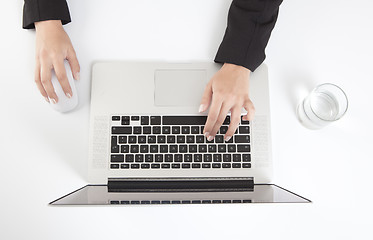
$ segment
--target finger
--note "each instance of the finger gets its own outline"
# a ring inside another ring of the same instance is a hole
[[[207,110],[207,109],[210,104],[212,97],[212,82],[210,81],[206,86],[202,97],[199,109],[199,112],[203,112]]]
[[[53,63],[55,72],[57,78],[65,94],[68,98],[71,98],[72,94],[72,90],[67,78],[66,70],[64,65],[64,61],[61,59]]]
[[[243,106],[244,108],[247,112],[247,114],[242,117],[244,121],[252,120],[254,118],[255,112],[255,108],[251,100],[249,99],[247,99],[244,104]]]
[[[234,107],[231,111],[231,119],[230,124],[224,138],[226,140],[224,141],[229,141],[231,137],[232,137],[236,130],[240,122],[241,116],[241,108],[243,107],[238,106],[236,107]]]
[[[52,103],[56,103],[58,102],[58,98],[54,90],[51,80],[51,75],[52,67],[46,64],[42,64],[41,69],[41,73],[40,71],[41,77],[41,82],[43,87],[47,93],[48,96]]]
[[[40,75],[40,64],[38,61],[35,66],[34,76],[34,80],[41,94],[45,99],[48,103],[49,101],[49,99],[47,94],[43,86],[42,85]]]
[[[72,47],[69,51],[68,49],[67,58],[67,59],[69,63],[73,76],[75,80],[79,80],[80,78],[80,65],[78,60],[76,56],[75,50]]]
[[[210,142],[213,138],[213,136],[210,136],[210,133],[218,118],[222,104],[222,102],[221,97],[219,97],[213,94],[211,106],[209,111],[206,123],[204,129],[204,134],[208,139]]]
[[[221,126],[225,120],[229,111],[232,106],[232,104],[223,103],[218,117],[216,122],[214,126],[210,132],[211,137],[212,136],[215,136],[216,134],[219,130]]]

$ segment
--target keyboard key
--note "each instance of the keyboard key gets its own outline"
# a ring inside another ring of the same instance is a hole
[[[250,145],[246,144],[244,145],[237,145],[237,152],[250,152]]]
[[[162,203],[158,200],[153,200],[152,199],[151,204],[159,204]]]
[[[166,125],[204,125],[206,121],[207,117],[208,116],[164,116],[162,117],[163,121],[163,124]]]
[[[182,153],[186,153],[188,149],[188,146],[186,145],[179,145],[179,152]]]
[[[226,152],[226,145],[220,144],[218,146],[218,152]]]
[[[191,167],[190,163],[183,163],[182,166],[182,168],[190,168]]]
[[[196,138],[196,143],[204,143],[204,141],[205,137],[202,135],[197,135]]]
[[[150,204],[150,201],[148,200],[145,200],[141,201],[141,204]]]
[[[241,123],[242,125],[246,125],[249,124],[249,121],[243,120],[242,117],[244,116],[241,116]]]
[[[118,141],[118,137],[116,136],[112,136],[111,139],[111,144],[112,146],[117,145]]]
[[[112,121],[120,121],[120,116],[112,116]]]
[[[177,143],[185,143],[185,136],[184,135],[181,135],[177,136]]]
[[[133,134],[141,134],[142,130],[140,126],[137,126],[133,127]]]
[[[154,126],[152,127],[153,133],[154,134],[161,134],[161,127],[159,126]]]
[[[233,163],[232,166],[234,168],[241,168],[241,163]]]
[[[153,125],[161,125],[161,117],[159,116],[151,116],[150,119],[150,124]]]
[[[183,158],[182,155],[183,154],[175,154],[174,157],[174,162],[182,162],[183,159],[181,158]]]
[[[200,133],[203,134],[204,134],[204,126],[201,126],[201,130]]]
[[[196,153],[197,151],[197,145],[189,145],[189,152],[192,153]]]
[[[187,143],[195,143],[195,136],[193,135],[187,135],[186,140]]]
[[[119,145],[114,145],[116,146],[111,146],[111,153],[119,153]]]
[[[143,162],[144,160],[144,155],[140,154],[136,154],[135,157],[135,162]]]
[[[199,145],[198,148],[199,146],[199,151],[200,153],[204,153],[207,152],[207,145]]]
[[[139,151],[139,146],[137,145],[131,145],[130,149],[131,153],[138,153]]]
[[[178,163],[172,163],[171,167],[174,168],[180,168],[180,164]]]
[[[222,160],[222,155],[220,154],[213,154],[213,161],[216,162],[221,162]]]
[[[171,165],[167,163],[163,163],[162,165],[161,163],[161,168],[169,169]]]
[[[188,126],[183,126],[182,129],[182,134],[190,134],[190,127]]]
[[[172,202],[168,200],[164,200],[160,202],[162,203],[160,204],[170,204]]]
[[[197,126],[192,126],[191,129],[191,133],[194,134],[199,134],[199,127]]]
[[[126,154],[125,157],[125,162],[129,163],[134,162],[134,155],[132,154]]]
[[[129,125],[130,121],[130,117],[128,116],[122,116],[121,123],[123,125]]]
[[[224,136],[222,135],[216,135],[215,138],[215,143],[223,143],[224,141]]]
[[[233,162],[241,162],[241,154],[233,154]]]
[[[146,143],[146,136],[139,136],[138,139],[138,143]]]
[[[112,127],[112,134],[132,134],[132,127],[128,126],[129,127]]]
[[[169,148],[169,152],[172,153],[177,153],[178,151],[178,145],[170,145]]]
[[[231,162],[231,154],[223,154],[223,162]]]
[[[149,125],[149,117],[147,116],[141,116],[141,125]]]
[[[185,154],[184,157],[184,162],[192,162],[192,154]]]
[[[139,119],[139,116],[131,116],[131,121],[139,121],[140,117]]]
[[[124,162],[124,155],[120,154],[115,154],[111,155],[111,162],[116,163],[120,162]]]
[[[222,166],[224,168],[231,168],[231,163],[223,163]]]
[[[121,145],[121,153],[129,153],[129,145]]]
[[[153,162],[153,155],[151,154],[145,154],[145,162]]]
[[[202,154],[194,154],[194,162],[202,162]]]
[[[152,144],[150,143],[156,143],[156,136],[152,135],[149,135],[148,138],[148,143]]]
[[[191,203],[194,204],[201,204],[201,200],[192,200]]]
[[[132,164],[131,165],[131,169],[139,169],[140,168],[140,164],[136,164],[134,163]]]
[[[165,154],[165,157],[164,161],[167,162],[173,162],[173,155],[171,154]]]
[[[111,164],[110,167],[112,169],[119,169],[119,166],[121,165],[117,164]]]
[[[163,162],[163,155],[161,154],[156,154],[155,157],[155,162]]]
[[[203,163],[202,166],[202,168],[211,168],[211,164],[209,163]]]
[[[243,163],[242,166],[244,168],[251,168],[251,163]]]
[[[181,203],[184,204],[190,204],[192,202],[189,200],[182,200]]]
[[[141,168],[144,169],[149,169],[150,168],[150,164],[146,163],[142,163],[144,164],[141,164]]]
[[[221,168],[221,164],[219,163],[213,163],[212,166],[212,168]]]
[[[206,162],[212,162],[212,155],[210,154],[204,154],[203,157],[203,161]]]
[[[178,126],[173,126],[172,129],[172,134],[180,134],[180,127]]]
[[[213,139],[210,141],[209,142],[206,138],[206,143],[210,143],[208,144],[214,143],[214,139]]]
[[[201,164],[199,163],[192,163],[192,168],[201,168]]]
[[[151,134],[151,127],[149,126],[144,126],[143,129],[143,134]]]
[[[160,153],[167,153],[168,151],[168,145],[160,145]]]
[[[213,201],[211,202],[216,204],[217,203],[221,203],[221,200],[211,200]]]
[[[119,142],[120,144],[124,144],[127,143],[127,136],[119,136]]]
[[[250,162],[251,160],[251,155],[249,154],[243,154],[242,157],[242,161],[245,162]]]
[[[174,135],[171,135],[167,136],[167,143],[175,143],[176,139]]]
[[[250,143],[250,139],[249,135],[235,135],[234,137],[235,139],[235,143]]]
[[[160,168],[160,164],[158,163],[153,163],[152,165],[151,163],[151,168],[154,169],[159,169]]]
[[[224,119],[223,125],[229,125],[230,123],[230,116],[226,116],[225,121]]]
[[[121,164],[120,167],[122,169],[129,169],[130,168],[130,164]]]
[[[236,145],[230,144],[228,146],[228,152],[236,152]]]
[[[162,134],[170,134],[170,127],[168,126],[163,126],[162,129]]]
[[[214,143],[214,145],[208,145],[208,151],[209,153],[213,153],[217,152],[217,147]]]
[[[158,135],[157,138],[157,143],[166,143],[166,136],[162,135]]]
[[[207,204],[211,203],[211,200],[202,200],[202,204]]]
[[[225,134],[227,132],[228,128],[228,126],[221,126],[220,129],[219,133],[221,134]]]
[[[158,153],[158,145],[150,145],[150,153]]]
[[[136,200],[132,200],[131,203],[132,204],[140,204],[140,201]]]
[[[137,143],[137,137],[135,136],[129,136],[128,139],[128,143]]]
[[[239,126],[239,133],[242,134],[249,134],[250,133],[250,129],[248,125],[244,125],[246,126]]]
[[[225,142],[228,143],[233,143],[233,139],[235,138],[231,137],[228,141]]]

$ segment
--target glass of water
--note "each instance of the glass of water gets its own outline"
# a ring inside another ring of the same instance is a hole
[[[333,84],[327,83],[317,86],[298,106],[297,111],[297,115],[300,122],[306,127],[310,129],[319,129],[339,119],[346,113],[348,106],[348,100],[346,95],[343,90],[339,87]]]

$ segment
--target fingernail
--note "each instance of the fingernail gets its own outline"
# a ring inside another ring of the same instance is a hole
[[[207,138],[209,136],[209,132],[205,132],[204,136]]]
[[[72,97],[70,93],[66,93],[66,95],[69,99],[70,98]]]
[[[226,136],[225,139],[226,143],[227,142],[231,139],[232,136]]]
[[[57,103],[55,99],[54,98],[50,98],[50,99],[54,105],[55,104]]]
[[[47,96],[46,98],[45,96],[45,99],[49,104],[50,102]]]
[[[78,80],[80,80],[80,72],[77,72],[75,75],[75,79]]]
[[[199,111],[200,113],[203,112],[204,108],[204,104],[201,104],[199,108]]]
[[[213,140],[214,137],[212,136],[208,136],[207,140],[209,141]]]

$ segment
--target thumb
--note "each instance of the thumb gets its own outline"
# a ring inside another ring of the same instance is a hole
[[[79,80],[80,78],[80,73],[79,75],[80,70],[80,66],[78,60],[76,56],[76,54],[73,48],[72,48],[68,50],[67,55],[67,59],[69,63],[73,76],[75,80]]]
[[[212,85],[211,80],[206,86],[206,87],[203,94],[200,105],[199,110],[200,113],[206,111],[208,108],[210,104],[212,96]]]

